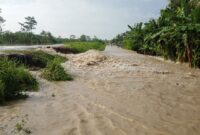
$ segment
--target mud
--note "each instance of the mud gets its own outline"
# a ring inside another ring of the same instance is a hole
[[[7,59],[16,61],[20,63],[21,64],[22,64],[31,69],[35,69],[36,71],[36,69],[45,68],[46,66],[46,64],[39,59],[37,59],[33,58],[33,57],[32,55],[24,54],[0,54],[0,58],[7,58]]]
[[[23,131],[17,132],[15,125],[26,119],[25,129],[29,129],[33,135],[200,135],[200,71],[197,69],[189,69],[186,64],[177,64],[170,62],[166,62],[150,57],[137,54],[133,52],[114,47],[109,47],[103,52],[98,52],[92,51],[77,55],[66,55],[70,60],[62,65],[74,76],[75,80],[71,82],[64,82],[54,83],[48,82],[40,78],[39,72],[32,72],[40,81],[40,92],[36,93],[30,93],[30,97],[26,100],[18,101],[5,106],[0,107],[0,134],[5,135],[16,135],[27,134]],[[91,62],[95,64],[86,64]]]
[[[69,48],[61,46],[59,47],[53,47],[53,48],[57,53],[70,54],[77,54],[78,52],[76,50]]]

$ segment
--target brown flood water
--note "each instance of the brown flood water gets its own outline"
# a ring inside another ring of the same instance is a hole
[[[190,69],[184,64],[181,65],[170,62],[164,62],[155,58],[138,54],[115,47],[108,47],[105,51],[98,54],[107,57],[103,61],[99,61],[91,66],[80,65],[82,61],[77,58],[83,58],[83,54],[79,55],[69,55],[69,61],[63,65],[74,77],[75,81],[67,82],[52,83],[44,80],[39,77],[39,73],[34,73],[40,81],[41,88],[39,92],[35,93],[30,93],[30,98],[12,103],[7,106],[0,107],[0,135],[20,135],[27,134],[23,131],[17,132],[15,125],[24,120],[23,128],[30,130],[32,135],[200,135],[200,70],[196,69]],[[88,57],[94,56],[89,52]]]

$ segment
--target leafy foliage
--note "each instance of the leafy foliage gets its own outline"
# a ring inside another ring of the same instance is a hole
[[[43,71],[42,76],[43,77],[48,80],[51,81],[63,81],[72,80],[72,77],[68,74],[66,73],[64,69],[60,64],[61,63],[60,59],[55,58],[53,61],[49,62],[45,70]]]
[[[16,45],[20,44],[24,45],[39,44],[57,44],[62,43],[66,40],[65,39],[59,38],[54,37],[50,32],[43,31],[40,35],[31,33],[29,32],[15,32],[15,33],[8,31],[6,31],[0,34],[0,44],[9,45]]]
[[[35,27],[37,24],[37,22],[34,17],[27,16],[29,17],[25,17],[25,20],[27,20],[23,23],[19,23],[21,26],[21,30],[27,32],[32,32],[33,29],[37,29]]]
[[[36,45],[43,44],[58,44],[66,42],[102,42],[102,40],[99,40],[95,35],[93,39],[89,36],[85,35],[81,35],[80,38],[76,38],[76,36],[75,35],[71,35],[69,39],[67,38],[62,38],[61,36],[57,37],[54,37],[50,32],[44,31],[43,31],[39,34],[35,34],[34,35],[33,30],[36,29],[36,25],[38,24],[35,18],[36,17],[30,17],[32,16],[25,17],[25,22],[19,24],[21,27],[21,31],[15,32],[14,33],[10,31],[3,31],[2,28],[2,24],[5,22],[4,17],[3,19],[0,15],[0,44],[7,45],[27,45],[38,44]],[[1,14],[1,10],[0,8],[0,12]]]
[[[5,21],[0,15],[0,44],[9,45],[22,44],[26,45],[37,44],[55,44],[62,43],[66,40],[60,37],[57,38],[53,36],[50,32],[42,31],[41,34],[33,34],[32,30],[36,29],[37,22],[34,17],[29,17],[31,16],[25,17],[25,22],[23,23],[19,23],[21,27],[21,31],[13,33],[14,32],[6,31],[2,31],[2,25]],[[1,10],[0,8],[0,12],[1,14]]]
[[[32,91],[32,90],[34,91],[38,89],[38,83],[34,77],[29,73],[27,72],[23,66],[17,66],[16,62],[7,60],[8,59],[1,58],[0,61],[0,102],[3,102],[12,99],[21,95],[23,95],[23,92]]]
[[[138,23],[133,27],[129,26],[130,30],[126,32],[122,40],[124,48],[134,50],[140,53],[151,55],[163,55],[166,59],[170,59],[176,61],[185,62],[189,62],[190,67],[200,67],[200,38],[200,4],[199,0],[170,0],[169,5],[165,9],[161,10],[161,16],[156,20],[152,19],[148,22],[143,24],[144,23]]]

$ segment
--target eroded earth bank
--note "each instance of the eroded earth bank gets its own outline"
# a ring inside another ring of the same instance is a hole
[[[90,51],[82,54],[72,55],[66,55],[70,60],[62,65],[74,76],[74,81],[68,82],[62,82],[56,83],[48,82],[40,78],[39,72],[32,73],[40,80],[40,91],[36,93],[31,93],[28,99],[11,103],[9,105],[0,107],[0,135],[21,135],[25,134],[42,135],[200,135],[200,71],[197,69],[189,69],[185,64],[176,64],[171,62],[167,62],[151,57],[138,54],[115,47],[107,47],[104,52]],[[21,126],[24,130],[17,132],[16,125]],[[45,51],[53,51],[48,49]]]

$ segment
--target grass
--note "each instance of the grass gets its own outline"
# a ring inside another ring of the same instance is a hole
[[[67,59],[67,58],[57,55],[52,55],[43,51],[6,51],[6,53],[11,54],[21,54],[29,56],[33,57],[32,58],[32,62],[38,64],[38,60],[41,65],[45,65],[41,67],[45,69],[43,70],[42,74],[42,77],[50,81],[61,81],[72,80],[71,76],[67,74],[64,70],[64,69],[61,65],[61,63],[65,62]],[[26,61],[20,61],[19,59],[19,62],[25,65],[26,65]],[[1,88],[1,83],[0,86]]]
[[[72,77],[70,75],[66,73],[64,69],[61,65],[61,61],[57,58],[53,59],[55,60],[49,62],[47,66],[42,73],[42,77],[50,81],[63,81],[72,80]]]
[[[105,43],[98,41],[92,41],[94,42],[90,41],[92,42],[66,42],[65,45],[67,48],[71,48],[72,49],[79,53],[82,53],[87,51],[91,49],[93,49],[101,51],[105,50],[106,45],[105,44]]]
[[[0,102],[1,104],[11,100],[24,98],[27,97],[26,92],[33,91],[37,91],[38,89],[38,83],[36,79],[30,74],[26,68],[27,68],[25,61],[20,61],[20,59],[10,59],[3,57],[4,58],[0,58]],[[41,76],[50,81],[63,81],[72,80],[72,77],[68,74],[66,73],[64,69],[61,65],[61,63],[66,61],[67,59],[63,57],[57,55],[53,55],[46,53],[42,51],[10,51],[5,53],[14,54],[20,54],[27,55],[32,57],[33,61],[37,61],[40,60],[45,66]]]
[[[11,100],[19,97],[23,97],[24,93],[24,92],[31,91],[36,91],[38,88],[38,83],[36,79],[21,65],[18,65],[16,61],[12,61],[5,58],[0,58],[0,102],[2,103],[8,100]]]

